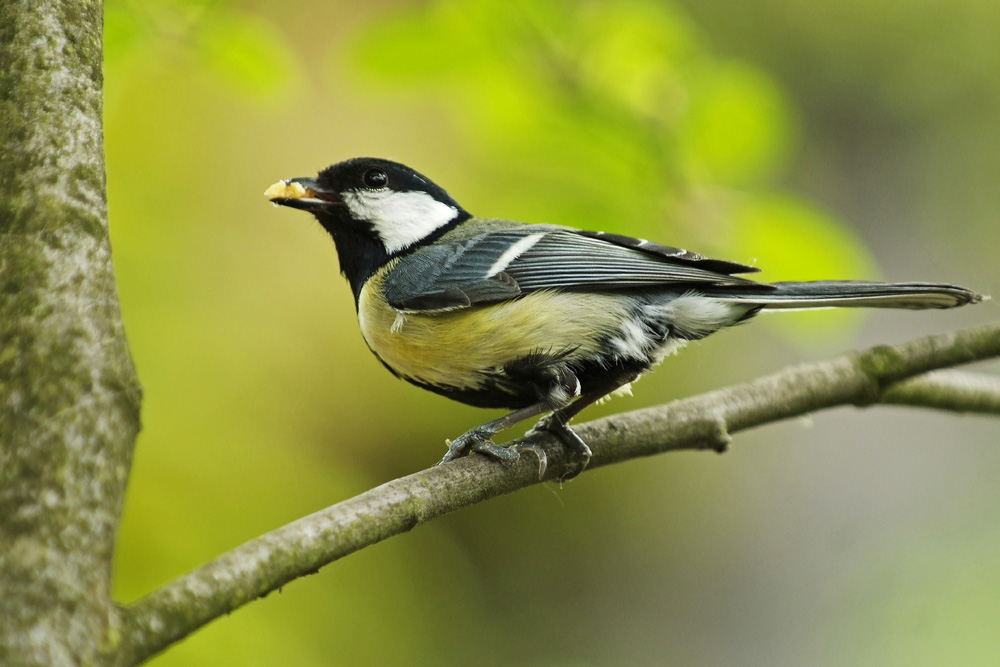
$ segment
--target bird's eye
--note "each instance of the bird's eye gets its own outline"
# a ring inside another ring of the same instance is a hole
[[[387,174],[382,169],[373,168],[364,172],[362,179],[365,186],[371,189],[379,189],[387,186],[388,180]]]

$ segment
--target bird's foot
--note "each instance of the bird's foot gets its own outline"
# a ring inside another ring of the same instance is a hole
[[[547,468],[547,456],[544,450],[536,444],[522,442],[509,446],[498,445],[492,442],[493,431],[484,425],[473,428],[453,441],[447,440],[448,450],[439,465],[474,452],[486,455],[503,462],[509,462],[517,460],[523,451],[532,451],[539,460],[539,479],[542,479]]]
[[[540,419],[534,427],[529,430],[526,437],[530,438],[541,431],[546,431],[557,436],[571,452],[571,459],[568,470],[557,479],[560,483],[573,479],[586,469],[592,456],[592,452],[588,445],[569,427],[558,413],[553,413]]]

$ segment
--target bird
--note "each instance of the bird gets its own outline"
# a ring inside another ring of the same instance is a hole
[[[419,387],[469,405],[511,411],[448,441],[442,464],[473,452],[511,462],[529,449],[539,458],[539,478],[544,475],[548,457],[532,436],[543,431],[552,433],[568,448],[570,464],[560,479],[570,479],[585,469],[593,452],[568,423],[583,409],[613,394],[627,392],[631,383],[688,342],[702,339],[722,329],[747,321],[763,310],[862,307],[917,309],[950,308],[980,302],[984,296],[955,285],[916,282],[822,281],[763,283],[744,277],[760,269],[621,234],[474,216],[441,187],[404,164],[380,158],[361,157],[338,162],[311,177],[282,179],[264,192],[272,204],[310,212],[333,239],[341,270],[353,293],[360,331],[370,350],[393,375]],[[492,442],[495,435],[522,421],[542,416],[520,444],[505,447]]]

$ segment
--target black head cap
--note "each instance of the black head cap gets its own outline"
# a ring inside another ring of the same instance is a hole
[[[447,231],[471,217],[446,191],[421,174],[399,163],[379,158],[355,158],[332,165],[320,172],[316,178],[293,178],[274,184],[265,194],[276,204],[311,211],[335,240],[343,271],[350,281],[357,297],[361,285],[375,270],[389,259],[434,241]]]

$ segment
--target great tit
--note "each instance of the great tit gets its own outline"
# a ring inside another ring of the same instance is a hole
[[[957,307],[983,299],[968,289],[946,284],[831,281],[762,283],[736,276],[760,269],[624,235],[472,216],[438,185],[403,164],[376,158],[355,158],[332,165],[313,178],[291,178],[272,185],[264,194],[275,204],[311,212],[334,240],[342,271],[353,291],[361,333],[372,352],[391,373],[415,385],[472,406],[513,410],[509,414],[474,428],[451,442],[442,463],[473,451],[510,461],[526,448],[535,451],[544,472],[545,452],[531,444],[512,449],[493,444],[491,436],[521,421],[547,412],[535,428],[555,433],[574,453],[575,466],[564,478],[580,473],[592,456],[589,447],[566,424],[585,407],[629,385],[683,344],[747,320],[763,309],[862,307],[921,309]]]

